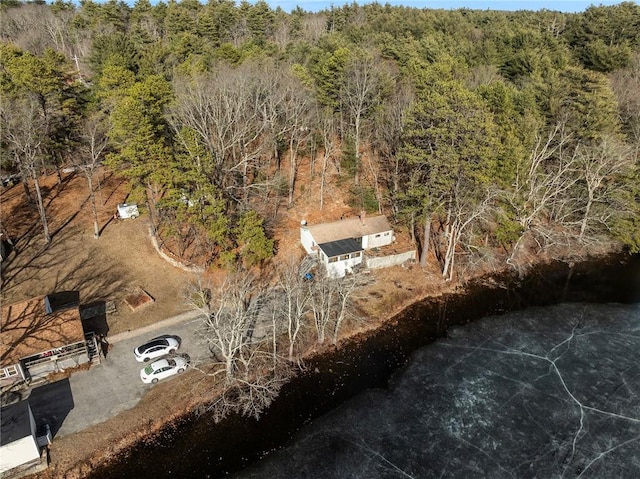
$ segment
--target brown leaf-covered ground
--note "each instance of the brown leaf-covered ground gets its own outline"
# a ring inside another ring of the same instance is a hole
[[[174,266],[159,255],[149,237],[148,222],[145,214],[137,219],[115,220],[113,216],[118,203],[126,202],[129,189],[125,181],[107,172],[100,172],[100,189],[97,195],[101,235],[97,240],[93,238],[93,229],[86,181],[80,176],[68,173],[60,184],[55,173],[41,178],[52,239],[50,246],[44,243],[36,208],[26,203],[22,185],[2,189],[0,200],[0,218],[5,229],[16,244],[16,250],[2,266],[2,284],[1,301],[6,304],[54,291],[78,290],[83,304],[102,300],[116,302],[117,313],[108,317],[109,335],[142,327],[185,311],[182,292],[193,273]],[[51,466],[38,478],[82,477],[97,464],[117,456],[133,442],[150,437],[166,423],[193,409],[215,391],[216,385],[192,372],[172,381],[170,389],[163,383],[152,389],[137,406],[103,423],[76,434],[56,439],[50,449]],[[372,327],[421,297],[451,287],[441,282],[436,266],[423,270],[415,266],[409,270],[397,267],[371,272],[369,282],[357,295],[361,312],[369,320],[351,324],[344,332],[349,335]],[[278,260],[303,253],[299,243],[299,226],[302,219],[313,223],[337,220],[340,216],[357,214],[347,203],[341,189],[333,186],[328,190],[323,209],[319,209],[318,189],[312,184],[301,189],[292,206],[282,205],[276,218],[270,221],[278,247]],[[128,295],[141,290],[146,291],[155,301],[135,312],[126,306],[124,300]],[[408,237],[399,231],[396,235],[403,246],[408,245]]]

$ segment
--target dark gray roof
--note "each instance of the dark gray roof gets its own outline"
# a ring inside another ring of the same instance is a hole
[[[53,312],[63,310],[68,308],[77,307],[79,304],[79,291],[63,291],[49,294],[45,298],[45,305],[47,314],[51,314]]]
[[[2,408],[0,412],[0,420],[1,424],[0,429],[0,447],[28,436],[32,435],[29,412],[29,405],[27,399]]]
[[[329,257],[332,257],[355,252],[363,251],[361,242],[351,238],[324,243],[318,245],[321,250]]]

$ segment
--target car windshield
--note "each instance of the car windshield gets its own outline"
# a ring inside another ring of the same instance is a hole
[[[153,369],[152,365],[149,365],[144,368],[145,375],[146,373],[147,375],[152,374],[153,370]]]
[[[176,363],[174,359],[168,359],[169,366],[174,367],[176,366]]]
[[[141,349],[148,349],[159,346],[166,346],[168,342],[164,339],[157,339],[159,340],[154,340],[149,342],[144,345]]]

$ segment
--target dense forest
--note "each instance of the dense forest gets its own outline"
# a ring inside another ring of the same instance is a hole
[[[493,261],[498,251],[502,260],[515,265],[523,251],[548,251],[598,244],[623,244],[631,251],[640,252],[640,7],[631,1],[614,6],[590,6],[585,12],[437,10],[354,4],[313,13],[297,8],[289,14],[262,1],[235,3],[229,0],[149,2],[93,1],[41,3],[0,0],[0,58],[2,170],[20,176],[26,197],[37,209],[48,241],[47,214],[38,182],[41,173],[72,164],[86,177],[98,234],[93,180],[99,167],[107,167],[130,180],[132,200],[145,204],[156,234],[178,246],[179,254],[206,255],[209,265],[261,264],[275,253],[271,232],[280,207],[291,204],[302,186],[298,168],[304,162],[320,186],[318,209],[323,209],[327,182],[338,182],[356,210],[387,213],[396,224],[407,229],[418,245],[422,264],[433,254],[448,280],[462,251],[466,261]]]

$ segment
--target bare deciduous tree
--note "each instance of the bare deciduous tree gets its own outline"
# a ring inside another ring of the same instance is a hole
[[[332,334],[333,344],[337,342],[339,332],[345,318],[349,315],[352,308],[351,297],[357,285],[358,277],[352,275],[342,278],[333,278],[324,274],[319,274],[308,285],[310,292],[310,307],[313,317],[313,325],[315,329],[317,344],[323,344],[328,334]]]
[[[313,95],[292,74],[280,70],[273,66],[264,66],[262,72],[262,78],[270,87],[268,96],[266,96],[263,117],[269,136],[275,147],[276,161],[276,168],[280,170],[280,156],[277,145],[286,142],[287,146],[289,163],[289,187],[288,204],[292,203],[298,169],[298,154],[305,146],[312,134],[311,123],[316,105]]]
[[[32,179],[36,195],[36,201],[46,243],[50,243],[51,239],[46,212],[39,181],[40,175],[39,167],[42,160],[43,141],[47,138],[47,124],[39,104],[32,96],[24,99],[5,99],[0,107],[0,116],[4,125],[3,134],[4,141],[8,144],[17,167],[21,173],[27,197],[30,201],[30,195],[27,183],[28,179]]]
[[[612,197],[614,190],[620,186],[615,177],[633,165],[633,160],[630,148],[613,138],[604,138],[597,146],[578,148],[577,158],[578,170],[584,180],[585,198],[581,206],[582,216],[580,223],[579,242],[585,241],[589,225],[595,221],[606,224],[608,218],[614,214]]]
[[[188,287],[186,293],[189,304],[203,312],[204,316],[200,337],[208,346],[216,363],[211,371],[201,369],[209,376],[223,376],[224,391],[208,406],[218,421],[233,411],[256,417],[277,397],[280,389],[295,373],[294,367],[278,352],[276,339],[280,327],[279,318],[271,307],[267,291],[253,274],[243,271],[237,271],[230,274],[217,286],[200,278]]]
[[[233,411],[257,417],[277,396],[281,387],[295,374],[298,363],[297,350],[301,345],[301,332],[315,327],[317,343],[322,344],[331,334],[333,343],[337,342],[342,326],[347,318],[354,317],[351,298],[359,283],[359,277],[353,275],[339,279],[320,274],[310,281],[301,278],[299,262],[293,258],[281,265],[277,272],[277,287],[267,288],[265,283],[246,271],[236,271],[228,274],[225,280],[215,284],[198,276],[186,289],[185,294],[189,306],[203,312],[203,324],[199,334],[211,352],[214,362],[211,368],[206,365],[195,365],[194,368],[211,377],[220,378],[223,388],[209,406],[218,420]]]
[[[99,167],[102,156],[108,142],[106,119],[102,114],[96,113],[85,120],[81,128],[81,143],[79,148],[82,154],[75,163],[78,168],[86,178],[89,192],[89,196],[93,219],[94,227],[94,238],[99,238],[100,233],[95,193],[94,178]]]
[[[345,70],[345,82],[340,92],[342,100],[349,114],[354,129],[355,157],[355,173],[354,182],[358,186],[360,173],[360,152],[363,122],[379,102],[383,86],[385,73],[381,60],[366,52],[360,54],[352,58],[348,63]]]
[[[245,362],[244,357],[251,354],[254,344],[254,335],[260,307],[264,292],[259,288],[255,277],[247,272],[236,272],[228,275],[222,283],[216,286],[205,287],[201,284],[193,286],[187,297],[193,297],[192,304],[202,311],[205,315],[201,337],[206,343],[212,355],[225,367],[220,371],[224,372],[225,380],[229,382],[238,375],[246,374],[242,367]]]
[[[355,317],[352,300],[352,296],[359,284],[358,277],[351,275],[339,280],[337,284],[337,307],[335,313],[335,318],[333,330],[333,344],[336,344],[338,340],[340,331],[343,325],[344,320],[351,316],[351,317]]]
[[[321,174],[320,183],[320,203],[319,207],[322,211],[324,204],[324,197],[326,188],[329,160],[333,158],[337,150],[336,137],[337,133],[335,127],[333,116],[329,110],[323,110],[319,115],[320,129],[320,133],[322,137],[322,147],[323,151],[322,156]]]
[[[324,344],[327,333],[330,329],[330,325],[333,318],[334,303],[336,299],[336,292],[335,288],[337,283],[333,279],[326,276],[318,276],[314,280],[311,290],[311,296],[310,305],[313,316],[313,324],[315,328],[317,341],[318,344]]]
[[[564,123],[558,123],[545,135],[539,134],[535,144],[527,160],[518,165],[513,189],[507,194],[507,200],[515,212],[515,217],[521,228],[521,232],[506,263],[513,265],[522,243],[526,236],[535,232],[543,236],[548,232],[545,227],[558,205],[579,179],[576,173],[577,163],[570,147],[570,135],[566,132]]]
[[[179,132],[185,126],[196,132],[214,160],[212,171],[206,172],[211,180],[238,202],[245,202],[248,189],[261,187],[258,183],[251,181],[250,175],[262,166],[259,161],[261,154],[268,148],[264,138],[268,131],[268,99],[272,93],[268,80],[258,66],[251,64],[245,64],[237,68],[220,65],[214,73],[195,78],[183,78],[175,83],[181,85],[176,91],[176,100],[170,119],[175,131]]]
[[[444,240],[445,244],[442,271],[442,276],[448,281],[452,280],[457,249],[464,233],[477,222],[483,220],[494,205],[494,201],[498,195],[498,191],[491,189],[487,189],[483,198],[476,198],[475,195],[469,195],[464,191],[460,191],[464,188],[458,185],[458,191],[452,195],[446,206],[446,211],[447,219],[445,223]]]
[[[289,260],[282,263],[277,267],[277,282],[278,286],[276,304],[276,308],[284,323],[288,345],[288,357],[289,361],[295,361],[295,350],[300,335],[305,326],[305,320],[310,312],[309,305],[311,298],[311,293],[304,279],[301,275],[298,266],[299,261],[295,257],[291,257]]]
[[[407,167],[401,156],[397,154],[402,141],[402,133],[406,123],[409,109],[416,99],[412,88],[405,83],[397,82],[396,87],[389,97],[383,103],[379,116],[374,125],[374,146],[382,161],[381,167],[385,172],[393,193],[397,194],[400,189],[400,180],[402,169]]]

